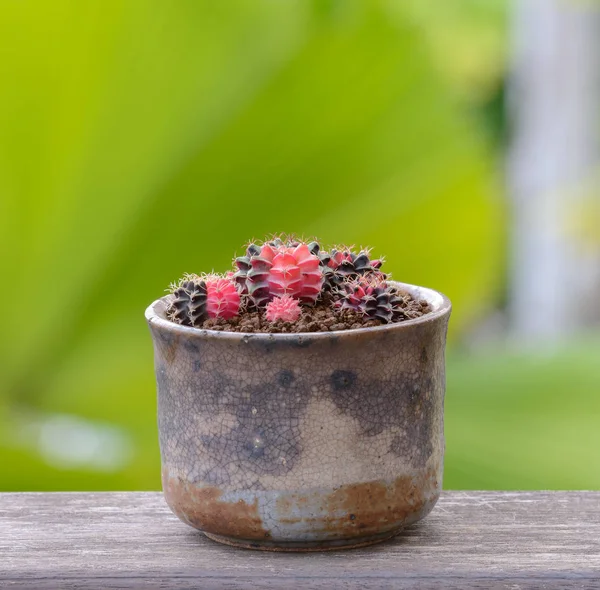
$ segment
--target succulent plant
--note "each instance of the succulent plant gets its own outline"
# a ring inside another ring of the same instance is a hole
[[[224,277],[216,275],[208,275],[205,280],[207,293],[206,310],[209,318],[214,318],[231,319],[239,314],[241,299],[235,283],[230,277]]]
[[[200,327],[206,318],[217,318],[230,319],[238,315],[241,301],[236,285],[232,278],[215,275],[200,276],[196,275],[187,275],[177,284],[172,286],[173,299],[167,309],[167,317],[172,321],[187,326]]]
[[[274,297],[268,304],[267,303],[265,316],[268,322],[273,322],[280,320],[287,322],[293,322],[297,321],[301,314],[301,308],[298,300],[288,295]]]
[[[264,247],[261,251],[261,257],[271,260],[272,264],[268,278],[270,290],[273,295],[290,295],[306,303],[314,303],[319,296],[323,280],[318,257],[311,254],[306,244],[301,243],[294,247],[280,247],[272,250],[270,246]]]
[[[426,302],[415,298],[408,293],[404,293],[387,281],[387,275],[381,271],[382,259],[371,259],[369,249],[354,250],[350,247],[343,246],[329,250],[322,249],[318,241],[306,242],[289,236],[274,236],[262,242],[248,244],[244,255],[234,259],[235,270],[222,275],[185,275],[179,283],[173,286],[167,310],[167,318],[182,325],[230,331],[322,331],[332,328],[357,327],[361,325],[360,315],[367,326],[416,318],[431,310]],[[295,323],[293,326],[268,325],[278,322]],[[217,319],[222,321],[203,323],[208,319]],[[352,310],[358,313],[347,313],[343,310]],[[302,309],[314,305],[312,310]]]
[[[282,236],[275,236],[270,240],[265,243],[274,248],[279,248],[283,247],[290,248],[294,248],[302,243],[302,242],[290,236],[280,235]]]
[[[259,251],[255,244],[251,244],[248,248],[245,256],[237,258],[235,262],[238,270],[233,277],[241,289],[242,293],[247,294],[256,307],[263,307],[275,296],[290,295],[303,303],[314,304],[321,293],[323,278],[319,257],[311,253],[307,245],[300,242],[284,242],[278,238],[261,246]]]
[[[402,301],[398,296],[396,289],[379,278],[360,277],[360,278],[346,281],[337,288],[336,295],[339,299],[335,303],[342,308],[354,310],[371,319],[378,319],[387,323],[392,322]]]
[[[183,279],[176,285],[172,285],[172,292],[174,297],[167,309],[167,317],[172,321],[187,326],[191,326],[198,327],[206,317],[207,295],[207,289],[205,281],[200,277],[196,275],[185,275]]]
[[[308,244],[309,251],[314,255],[318,257],[322,267],[326,268],[331,258],[330,254],[326,251],[321,249],[320,245],[317,241],[313,241]]]
[[[333,249],[329,252],[320,252],[317,244],[316,249],[313,245],[313,251],[316,250],[321,262],[323,268],[324,280],[324,286],[326,290],[334,290],[344,282],[350,280],[363,276],[377,278],[385,281],[386,275],[379,271],[383,263],[383,259],[377,259],[371,260],[369,251],[364,249],[357,253],[353,252],[348,248],[340,249]]]
[[[245,256],[237,257],[234,262],[237,268],[237,272],[233,275],[234,279],[243,295],[248,293],[246,280],[248,272],[252,269],[252,259],[259,256],[261,248],[253,243],[251,243],[247,246]]]

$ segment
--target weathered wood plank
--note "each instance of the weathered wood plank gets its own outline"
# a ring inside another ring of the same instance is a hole
[[[283,554],[256,552],[219,546],[175,519],[158,493],[96,493],[0,494],[0,588],[86,588],[194,588],[343,589],[430,588],[600,588],[600,492],[521,493],[481,492],[446,492],[431,515],[391,542],[362,549],[320,554]]]

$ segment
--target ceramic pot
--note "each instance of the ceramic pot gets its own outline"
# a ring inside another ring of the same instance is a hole
[[[371,328],[321,333],[285,334],[240,334],[183,327],[165,319],[167,297],[155,301],[145,312],[153,337],[158,388],[158,418],[164,496],[170,508],[183,521],[222,543],[259,549],[284,550],[319,550],[361,546],[387,539],[431,511],[441,492],[444,448],[443,405],[445,386],[445,339],[451,307],[449,300],[433,290],[397,283],[399,287],[429,302],[434,311],[418,319]]]

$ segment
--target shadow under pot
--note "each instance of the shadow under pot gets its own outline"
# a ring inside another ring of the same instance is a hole
[[[165,319],[167,298],[158,299],[145,311],[154,343],[163,490],[168,505],[179,518],[216,541],[242,547],[273,550],[323,550],[366,545],[388,539],[429,513],[438,499],[442,485],[444,443],[443,430],[443,402],[445,387],[445,339],[451,307],[448,298],[432,290],[395,282],[398,287],[429,303],[432,311],[420,318],[376,327],[332,332],[293,334],[248,334],[203,330],[181,326]]]

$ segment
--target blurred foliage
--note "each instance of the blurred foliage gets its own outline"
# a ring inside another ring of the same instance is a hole
[[[422,32],[437,70],[441,73],[450,84],[455,93],[463,99],[475,102],[487,101],[494,94],[505,76],[507,60],[507,27],[510,4],[503,0],[461,0],[457,2],[439,2],[435,0],[407,0],[403,2],[391,2],[390,6],[400,14],[401,18],[407,16]]]
[[[5,316],[0,344],[0,489],[156,489],[159,484],[152,349],[142,310],[184,271],[225,270],[245,240],[279,230],[319,236],[325,243],[373,244],[397,279],[441,289],[453,299],[453,342],[492,305],[502,284],[504,221],[489,137],[468,110],[493,99],[501,78],[504,14],[497,1],[449,3],[341,0],[233,0],[223,3],[200,0],[112,0],[84,2],[6,1],[0,19],[0,242]],[[586,355],[563,367],[493,354],[483,359],[452,357],[449,368],[447,486],[454,487],[555,487],[599,485],[589,473],[582,446],[595,441],[575,438],[552,463],[544,447],[557,448],[554,418],[576,434],[576,405],[567,413],[559,398],[571,382],[569,404],[588,404],[598,389],[597,370]],[[109,445],[121,450],[123,461],[106,460]]]
[[[486,489],[600,489],[600,457],[596,451],[600,446],[600,362],[600,340],[587,338],[578,342],[566,341],[558,348],[514,351],[488,350],[476,355],[462,356],[450,355],[446,407],[446,438],[447,446],[444,483],[445,488]]]
[[[434,0],[407,0],[390,4],[403,18],[407,16],[421,31],[436,71],[443,77],[451,91],[448,98],[454,100],[467,113],[471,116],[478,132],[486,137],[498,151],[506,147],[507,129],[504,106],[505,80],[508,61],[508,27],[510,3],[503,0],[462,0],[455,2],[441,2]]]

